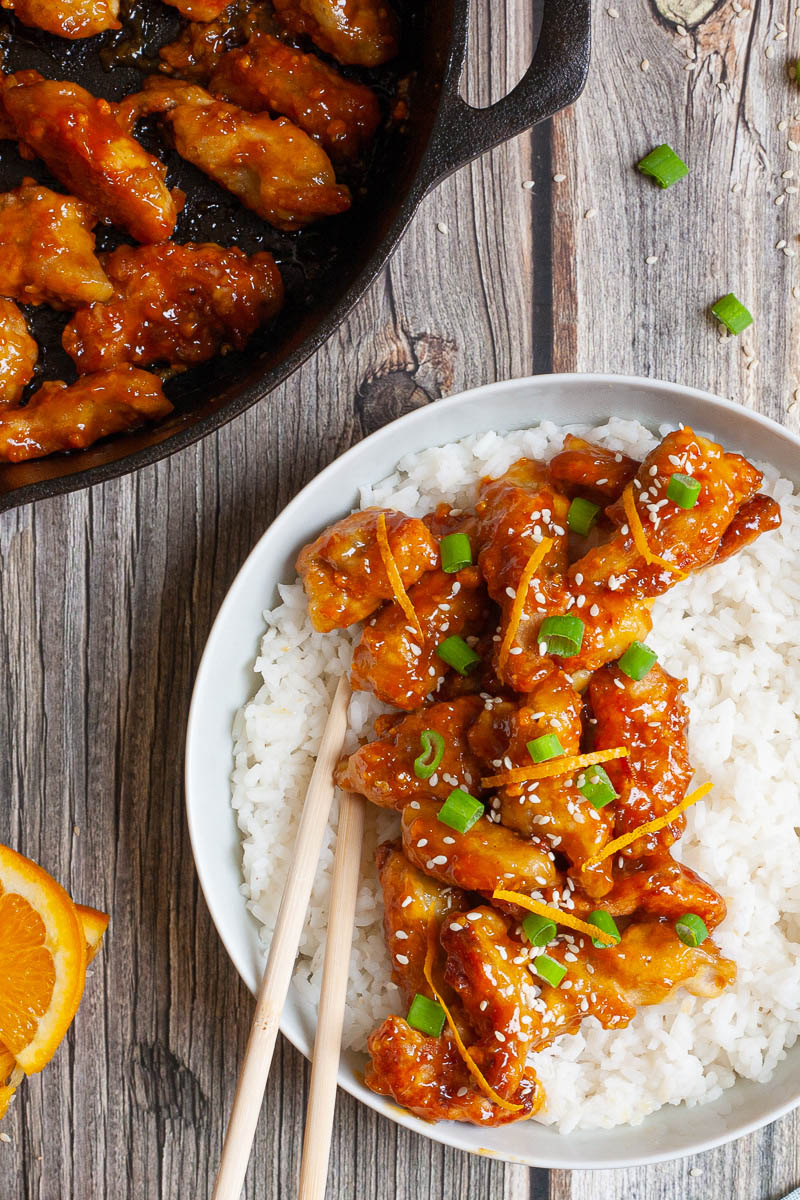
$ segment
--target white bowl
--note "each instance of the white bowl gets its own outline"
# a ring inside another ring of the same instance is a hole
[[[604,422],[610,415],[637,419],[652,426],[680,421],[753,458],[770,461],[786,476],[800,482],[800,439],[770,420],[709,394],[672,384],[638,378],[597,375],[553,375],[493,384],[431,404],[385,426],[338,458],[306,486],[268,528],[240,570],[215,620],[197,675],[189,719],[186,752],[187,811],[195,863],[210,912],[229,955],[247,986],[255,993],[261,971],[256,924],[241,893],[240,839],[230,802],[233,716],[260,684],[252,669],[264,627],[262,612],[275,602],[277,583],[293,580],[296,552],[324,526],[358,505],[358,485],[387,477],[403,454],[456,440],[473,432],[522,428],[548,418],[559,424]],[[367,1089],[361,1081],[364,1056],[343,1054],[338,1081],[347,1091],[392,1120],[448,1145],[534,1166],[571,1169],[634,1166],[703,1151],[748,1133],[800,1105],[800,1042],[783,1059],[768,1085],[740,1080],[714,1102],[694,1107],[666,1106],[638,1126],[564,1135],[528,1121],[498,1129],[482,1129],[455,1123],[427,1124]],[[315,1013],[291,990],[283,1014],[282,1031],[307,1058],[313,1043]]]

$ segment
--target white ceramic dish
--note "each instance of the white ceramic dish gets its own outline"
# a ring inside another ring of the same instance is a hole
[[[336,460],[306,486],[269,527],[240,570],[215,620],[197,675],[187,732],[186,785],[188,819],[196,866],[210,912],[231,959],[248,987],[255,992],[260,971],[256,922],[248,912],[240,888],[240,838],[230,803],[233,715],[259,684],[252,667],[264,628],[262,612],[274,603],[277,582],[293,580],[296,551],[325,525],[358,505],[358,485],[386,477],[404,454],[486,430],[506,431],[550,419],[560,424],[579,422],[600,423],[612,415],[639,419],[649,425],[681,421],[756,459],[769,460],[796,483],[800,480],[800,439],[767,419],[711,395],[672,384],[631,377],[562,375],[509,381],[476,389],[422,408],[377,431]],[[768,1086],[740,1080],[715,1102],[696,1107],[665,1107],[637,1126],[563,1135],[530,1121],[497,1129],[480,1129],[453,1123],[429,1125],[365,1088],[360,1078],[364,1060],[359,1054],[344,1054],[339,1075],[340,1085],[372,1108],[419,1133],[458,1148],[537,1166],[572,1169],[629,1166],[700,1152],[752,1131],[800,1104],[800,1042],[780,1064]],[[282,1031],[307,1058],[313,1042],[314,1013],[291,992],[283,1016]]]

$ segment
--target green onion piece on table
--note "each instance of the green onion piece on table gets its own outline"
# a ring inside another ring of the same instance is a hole
[[[685,913],[677,922],[675,928],[677,935],[684,944],[690,947],[699,946],[709,935],[707,927],[701,917],[693,913]]]
[[[586,919],[589,924],[593,925],[606,934],[615,938],[617,942],[621,940],[621,936],[618,928],[612,916],[604,910],[594,910]],[[600,940],[592,938],[593,945],[598,948],[608,948],[607,944]]]
[[[484,807],[481,802],[462,789],[456,787],[447,798],[436,816],[439,821],[460,833],[464,834],[484,815]]]
[[[568,527],[571,531],[584,536],[588,534],[595,522],[600,511],[600,506],[582,497],[573,498],[568,511],[567,520]]]
[[[581,647],[585,628],[584,622],[578,618],[571,615],[560,615],[545,618],[540,627],[538,635],[538,642],[546,653],[563,657],[571,657],[578,653]]]
[[[701,488],[700,482],[691,476],[679,473],[673,473],[669,480],[666,494],[668,499],[685,509],[692,509],[697,502]]]
[[[538,914],[531,914],[522,921],[522,929],[529,942],[535,947],[544,947],[557,936],[557,929],[555,923],[548,918]]]
[[[460,532],[447,535],[441,539],[440,546],[442,568],[445,573],[454,573],[463,568],[472,564],[473,560],[471,546],[469,538],[466,534]]]
[[[741,303],[733,293],[728,293],[716,302],[711,309],[712,314],[728,329],[731,334],[737,335],[753,323],[753,317],[746,307]]]
[[[441,1035],[446,1019],[444,1010],[439,1003],[417,992],[408,1011],[407,1021],[410,1026],[428,1036],[437,1037]]]
[[[419,780],[427,780],[432,776],[441,763],[445,748],[445,740],[439,732],[431,730],[423,730],[420,735],[420,744],[423,750],[414,762],[414,773]]]
[[[567,968],[546,954],[537,957],[533,963],[533,968],[536,973],[549,984],[557,988],[567,973]]]
[[[665,189],[671,186],[689,173],[689,168],[667,144],[662,144],[656,147],[637,164],[639,172],[653,178]]]
[[[587,800],[592,804],[595,809],[601,809],[616,799],[618,795],[607,773],[601,765],[588,767],[578,781],[578,789]]]
[[[621,656],[617,664],[619,669],[629,678],[634,681],[639,681],[645,677],[657,660],[657,654],[644,644],[638,641],[634,641]]]
[[[527,742],[527,749],[533,762],[538,764],[558,757],[564,754],[564,750],[556,734],[546,734]]]
[[[481,660],[479,655],[468,645],[464,639],[457,635],[453,635],[440,644],[437,650],[438,656],[446,663],[451,666],[462,676],[466,676]]]

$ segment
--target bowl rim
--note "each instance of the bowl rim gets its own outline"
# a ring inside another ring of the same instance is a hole
[[[264,547],[289,527],[312,495],[360,459],[369,457],[370,446],[383,442],[398,425],[406,429],[424,426],[436,416],[474,402],[525,387],[536,389],[578,384],[591,388],[637,388],[668,393],[677,402],[688,400],[700,405],[709,412],[709,423],[719,425],[719,418],[734,412],[738,421],[754,424],[794,446],[800,464],[800,436],[768,416],[701,389],[637,375],[571,372],[517,377],[469,389],[416,409],[390,422],[354,444],[312,477],[274,518],[251,549],[229,587],[211,627],[196,674],[187,723],[185,750],[185,807],[194,862],[204,899],[225,950],[243,981],[253,991],[253,964],[229,944],[225,931],[228,922],[215,895],[212,878],[205,874],[201,866],[199,807],[193,802],[194,765],[201,733],[198,728],[200,703],[204,696],[212,651],[251,569],[264,553]],[[430,1125],[385,1098],[370,1092],[340,1063],[338,1085],[379,1114],[434,1141],[466,1151],[531,1166],[573,1170],[627,1168],[678,1159],[710,1150],[756,1131],[800,1106],[800,1079],[795,1094],[756,1117],[736,1123],[735,1127],[676,1151],[654,1148],[632,1157],[624,1155],[580,1162],[568,1147],[575,1134],[565,1135],[563,1155],[515,1154],[466,1144],[457,1132],[463,1128],[459,1123],[442,1121]],[[280,1030],[305,1057],[310,1059],[310,1039],[287,1025],[285,1009]],[[685,1105],[666,1105],[651,1114],[648,1121],[671,1109],[690,1111]],[[561,426],[580,423],[560,412],[552,420]],[[254,658],[264,629],[253,630]],[[242,901],[246,921],[256,928],[255,920]],[[540,424],[545,418],[532,411],[531,425]],[[615,1130],[633,1130],[644,1126],[620,1125]],[[446,444],[450,437],[441,442],[433,441],[429,445]],[[795,482],[800,486],[800,467]],[[508,431],[525,425],[508,426]],[[475,431],[466,429],[460,437]],[[730,1096],[733,1087],[722,1094]],[[487,1141],[492,1131],[485,1131]]]

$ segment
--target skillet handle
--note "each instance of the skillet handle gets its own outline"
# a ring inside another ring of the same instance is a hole
[[[456,0],[454,52],[443,88],[442,101],[424,165],[424,186],[426,192],[448,175],[494,147],[553,115],[557,111],[575,101],[582,91],[588,74],[591,39],[591,0],[545,0],[540,35],[532,62],[521,80],[507,96],[487,108],[477,109],[467,104],[459,95],[460,80],[467,47],[468,25],[467,5]]]

